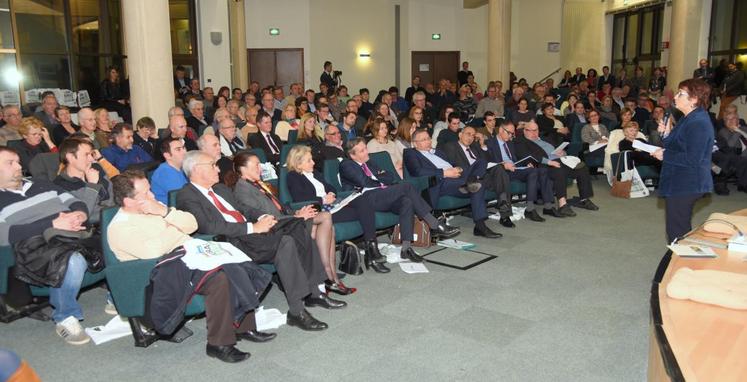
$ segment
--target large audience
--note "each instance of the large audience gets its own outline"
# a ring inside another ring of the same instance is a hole
[[[40,105],[4,106],[0,115],[0,245],[11,245],[18,262],[38,261],[43,253],[45,266],[27,270],[26,280],[49,287],[56,332],[71,345],[90,341],[79,322],[84,316],[77,299],[83,276],[102,248],[95,243],[31,249],[36,237],[63,232],[99,232],[101,210],[120,207],[107,229],[107,244],[120,261],[161,259],[151,276],[153,298],[174,302],[196,293],[204,296],[208,331],[206,354],[227,362],[242,362],[250,355],[234,346],[238,340],[266,342],[276,335],[257,330],[253,311],[271,275],[257,264],[272,264],[288,304],[287,324],[311,332],[328,328],[306,308],[342,309],[347,303],[329,294],[352,295],[357,289],[344,283],[335,266],[342,246],[361,246],[364,267],[383,274],[390,271],[378,244],[377,211],[396,214],[403,261],[423,262],[414,247],[418,227],[425,227],[435,239],[457,238],[462,229],[449,225],[441,201],[461,200],[459,212],[468,214],[474,222],[473,235],[493,240],[503,237],[494,225],[516,230],[514,204],[523,203],[523,216],[533,224],[577,217],[575,209],[597,210],[591,179],[603,173],[616,177],[610,155],[626,150],[633,165],[659,170],[661,161],[634,147],[635,140],[661,147],[658,127],[666,118],[677,117],[665,68],[655,68],[648,78],[638,66],[629,78],[624,68],[613,74],[609,68],[566,71],[556,86],[552,78],[532,84],[512,73],[509,85],[495,80],[480,87],[465,61],[455,83],[447,79],[424,84],[417,75],[404,93],[394,86],[372,93],[366,87],[353,94],[336,79],[331,63],[326,62],[317,92],[296,82],[286,89],[251,82],[248,89],[203,87],[178,66],[173,77],[176,106],[168,110],[168,126],[156,126],[152,118],[144,117],[132,124],[127,97],[116,68],[109,68],[100,107],[75,110],[59,105],[54,93],[42,93]],[[714,70],[702,59],[692,77],[707,80],[720,96],[720,109],[712,117],[715,134],[712,173],[717,195],[729,194],[729,182],[736,182],[738,191],[747,191],[747,127],[733,102],[743,93],[744,73],[734,63]],[[152,324],[160,334],[172,334],[183,318],[185,304],[150,305]],[[219,258],[227,250],[210,240],[229,243],[253,262],[226,262],[210,269],[190,267],[190,256],[207,251]],[[355,242],[335,243],[336,228],[357,221],[363,233]],[[338,173],[324,173],[328,161],[337,162]],[[277,189],[286,187],[291,201],[282,201]],[[109,299],[106,312],[116,312],[116,301]],[[515,184],[523,185],[521,195],[511,194]],[[109,119],[114,110],[125,122]],[[494,208],[497,223],[492,223],[490,208]],[[655,176],[647,186],[656,187]]]

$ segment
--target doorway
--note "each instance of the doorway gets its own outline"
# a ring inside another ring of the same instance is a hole
[[[295,83],[299,83],[304,84],[303,60],[303,48],[285,48],[283,49],[248,49],[247,53],[249,68],[249,81],[259,81],[261,87],[265,87],[270,85],[283,87],[285,94],[288,94],[290,84]]]
[[[457,81],[457,74],[460,69],[460,51],[412,51],[411,56],[412,68],[411,72],[413,77],[419,74],[422,84],[431,83],[437,84],[440,79],[447,79],[454,83]]]

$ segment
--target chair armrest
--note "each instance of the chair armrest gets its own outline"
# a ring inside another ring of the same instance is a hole
[[[114,264],[107,264],[105,269],[107,281],[116,306],[121,316],[128,317],[139,317],[144,315],[145,311],[145,289],[150,281],[150,274],[159,259],[149,259],[147,260],[137,260],[125,261]]]

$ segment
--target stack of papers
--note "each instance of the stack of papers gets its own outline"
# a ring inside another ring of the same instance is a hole
[[[428,269],[426,268],[425,264],[421,263],[405,262],[400,262],[399,265],[402,270],[406,273],[410,274],[421,273],[429,273]]]
[[[472,243],[465,242],[454,239],[447,239],[443,240],[437,241],[437,245],[445,247],[464,250],[469,249],[476,247],[476,245]]]
[[[712,249],[706,246],[694,245],[672,244],[667,247],[672,250],[674,254],[681,257],[702,258],[714,258],[718,257]]]

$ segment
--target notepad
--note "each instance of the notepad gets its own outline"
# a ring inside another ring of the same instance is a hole
[[[674,254],[680,257],[697,258],[714,258],[718,257],[712,249],[708,247],[696,245],[672,244],[667,247],[672,250]]]

